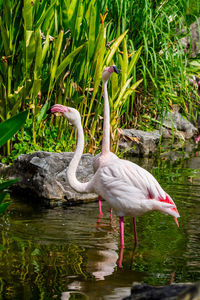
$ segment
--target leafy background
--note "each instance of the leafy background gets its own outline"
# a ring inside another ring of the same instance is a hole
[[[46,112],[52,104],[57,103],[77,107],[81,114],[86,138],[86,151],[93,153],[98,152],[101,141],[102,132],[103,102],[101,80],[102,69],[106,66],[115,63],[121,71],[120,76],[113,74],[109,87],[112,138],[115,142],[118,138],[117,128],[126,127],[135,127],[144,130],[150,130],[155,127],[155,121],[157,117],[162,115],[176,104],[180,106],[185,114],[191,114],[195,122],[199,111],[199,105],[195,97],[191,98],[191,93],[196,96],[195,88],[187,80],[188,74],[199,74],[199,55],[192,59],[190,51],[186,53],[180,41],[182,37],[189,35],[189,25],[199,17],[200,7],[199,1],[179,0],[165,1],[103,0],[82,1],[76,0],[21,1],[13,0],[0,0],[0,30],[1,34],[0,47],[0,120],[5,121],[19,112],[28,109],[29,113],[25,127],[10,141],[4,147],[1,153],[3,160],[13,159],[21,153],[39,150],[58,151],[71,150],[74,146],[73,135],[64,120],[46,120]],[[195,108],[197,114],[193,114]]]

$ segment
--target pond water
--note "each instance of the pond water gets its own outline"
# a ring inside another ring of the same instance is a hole
[[[133,241],[132,218],[125,218],[125,247],[122,268],[118,268],[119,252],[119,227],[118,218],[113,214],[112,222],[109,217],[109,208],[105,202],[102,203],[104,214],[98,224],[98,203],[89,203],[74,207],[49,209],[40,207],[36,203],[32,203],[30,197],[24,200],[20,199],[13,199],[9,210],[0,220],[0,299],[23,299],[27,300],[44,299],[122,299],[129,294],[132,283],[136,281],[154,285],[166,285],[172,282],[194,282],[200,280],[200,157],[197,152],[193,158],[173,162],[160,160],[156,162],[149,159],[145,161],[136,161],[141,165],[151,171],[161,184],[174,200],[181,216],[179,220],[180,228],[177,227],[172,217],[156,212],[148,213],[136,219],[139,243],[132,262]]]

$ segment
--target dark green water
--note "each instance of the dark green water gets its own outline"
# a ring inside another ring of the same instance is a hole
[[[0,239],[0,299],[28,299],[120,299],[130,294],[130,287],[134,281],[143,282],[154,285],[168,285],[170,281],[179,282],[194,282],[200,280],[200,157],[198,157],[173,163],[161,161],[157,163],[150,161],[143,161],[143,166],[152,172],[167,192],[173,197],[181,216],[179,220],[180,228],[177,227],[172,217],[156,212],[149,213],[137,218],[137,225],[139,244],[131,267],[131,260],[133,245],[132,218],[127,218],[125,225],[125,244],[123,264],[122,270],[118,268],[119,250],[119,237],[118,218],[113,214],[112,225],[109,218],[109,207],[103,202],[103,216],[99,225],[97,221],[98,203],[91,203],[64,209],[60,208],[52,209],[41,209],[35,204],[30,206],[30,198],[25,201],[14,199],[7,214],[0,221],[1,234]]]

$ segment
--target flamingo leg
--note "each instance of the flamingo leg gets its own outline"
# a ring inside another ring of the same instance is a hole
[[[120,252],[118,265],[120,269],[122,266],[123,257],[124,241],[124,219],[123,217],[119,217],[120,227]]]
[[[112,220],[112,208],[110,208],[110,217]]]
[[[119,217],[120,227],[120,247],[123,248],[124,248],[124,218],[123,217]]]
[[[99,216],[100,218],[103,214],[102,211],[101,202],[101,198],[102,197],[98,196],[99,208]]]
[[[134,238],[135,244],[134,248],[136,248],[138,243],[137,235],[136,226],[136,220],[134,216],[133,218],[133,222],[134,234]]]
[[[120,251],[118,265],[119,268],[122,268],[123,254],[124,248],[122,247],[121,246]]]

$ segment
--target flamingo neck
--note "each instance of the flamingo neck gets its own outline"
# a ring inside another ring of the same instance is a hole
[[[78,124],[76,124],[76,126],[78,137],[77,145],[76,150],[72,159],[70,163],[67,171],[67,175],[68,181],[71,187],[78,192],[82,193],[87,192],[88,192],[87,189],[88,183],[83,183],[77,180],[76,175],[76,171],[80,160],[83,153],[84,147],[84,136],[83,129],[80,121]]]
[[[102,154],[104,155],[110,152],[110,114],[109,103],[108,94],[107,85],[107,81],[105,82],[103,82],[103,86],[104,102],[104,115],[103,128],[103,132],[102,149]]]

